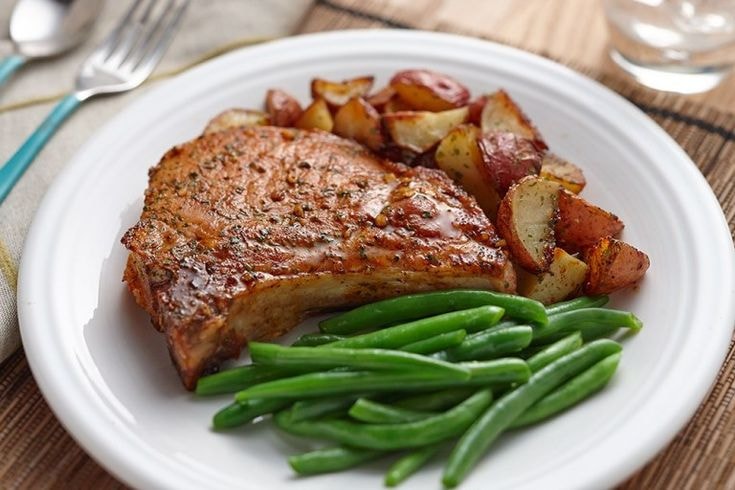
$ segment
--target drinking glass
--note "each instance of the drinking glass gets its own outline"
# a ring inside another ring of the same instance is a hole
[[[655,89],[683,93],[697,93],[712,89],[728,76],[735,65],[735,0],[603,0],[610,38],[610,56],[620,67],[634,77],[639,83]]]

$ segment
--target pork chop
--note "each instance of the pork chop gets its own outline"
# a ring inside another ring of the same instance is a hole
[[[121,239],[130,252],[124,279],[139,305],[151,315],[154,326],[165,334],[170,354],[186,388],[193,389],[200,375],[216,370],[220,361],[237,356],[248,340],[272,339],[289,331],[310,313],[345,307],[412,292],[463,287],[514,292],[516,283],[513,268],[499,244],[494,228],[473,199],[439,170],[406,166],[379,159],[358,144],[321,131],[304,131],[271,127],[239,128],[208,134],[171,149],[151,171],[141,219]]]

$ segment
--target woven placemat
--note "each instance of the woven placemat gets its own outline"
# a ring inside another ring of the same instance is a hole
[[[119,488],[123,486],[92,460],[67,434],[47,406],[33,379],[22,349],[0,366],[0,454],[0,488]],[[733,343],[716,384],[692,420],[662,453],[625,483],[620,488],[735,488],[735,348]],[[735,228],[735,116],[685,101],[680,97],[648,91],[613,75],[595,73],[578,66],[572,66],[628,98],[661,125],[688,153],[708,180],[724,209],[732,233]],[[451,26],[442,25],[439,19],[432,18],[431,8],[424,8],[420,20],[401,9],[387,9],[384,1],[319,0],[301,24],[300,32],[369,27],[418,28],[451,31]],[[486,32],[464,33],[492,39]]]

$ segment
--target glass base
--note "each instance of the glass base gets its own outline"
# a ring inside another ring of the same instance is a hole
[[[676,65],[652,65],[642,64],[628,58],[615,49],[611,49],[610,56],[623,70],[632,76],[642,85],[658,90],[686,94],[691,94],[705,92],[714,88],[730,73],[732,66],[700,67],[691,67]]]

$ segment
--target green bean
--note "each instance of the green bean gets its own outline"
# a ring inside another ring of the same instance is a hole
[[[195,392],[197,395],[202,396],[236,392],[256,384],[266,381],[274,380],[293,373],[293,370],[285,370],[281,368],[277,368],[262,366],[246,365],[237,367],[214,374],[202,377],[198,380]]]
[[[325,345],[321,348],[343,347],[348,348],[388,348],[395,349],[411,343],[444,333],[463,329],[468,332],[472,332],[486,328],[497,323],[504,313],[504,309],[493,306],[483,306],[481,307],[434,316],[356,336]]]
[[[424,465],[437,453],[441,446],[438,442],[437,444],[431,445],[416,449],[397,460],[388,470],[385,477],[385,485],[389,487],[393,487],[399,484],[414,473]]]
[[[609,297],[604,295],[598,296],[583,296],[570,300],[557,303],[550,305],[546,308],[547,315],[550,316],[556,314],[587,308],[603,307],[609,301]]]
[[[585,329],[589,328],[598,329],[602,327],[625,327],[638,332],[642,327],[642,323],[636,316],[629,312],[602,308],[588,308],[555,314],[549,317],[549,323],[545,326],[536,328],[534,332],[534,343],[547,339],[556,334],[565,333],[577,330],[581,331],[583,336]]]
[[[601,338],[608,337],[618,331],[620,327],[613,325],[598,325],[596,326],[590,326],[584,329],[581,333],[584,341],[587,342]]]
[[[289,400],[272,399],[270,400],[251,400],[246,403],[233,403],[227,406],[216,413],[213,418],[213,427],[216,429],[224,429],[236,427],[244,424],[259,416],[271,413],[282,409],[290,404]]]
[[[447,350],[441,358],[445,358],[452,361],[489,359],[521,351],[521,350],[529,345],[533,337],[533,329],[529,326],[513,326],[502,329],[491,329],[464,341],[459,345]]]
[[[372,401],[364,398],[359,398],[349,409],[348,414],[354,419],[362,422],[382,424],[391,424],[409,422],[423,419],[437,414],[432,412],[411,410],[392,406]]]
[[[615,372],[622,353],[616,353],[605,358],[575,377],[568,381],[557,389],[541,399],[527,410],[511,424],[510,428],[517,428],[533,424],[557,414],[601,390],[609,381]]]
[[[385,453],[382,451],[349,447],[345,446],[339,446],[337,447],[325,448],[289,457],[288,460],[290,466],[300,475],[312,475],[339,471],[347,469],[377,458]]]
[[[525,411],[535,403],[564,382],[608,356],[621,351],[621,345],[613,341],[605,339],[591,343],[553,362],[533,375],[527,383],[506,394],[482,414],[462,436],[452,451],[445,469],[442,481],[446,487],[454,487],[459,484],[495,439],[506,429]]]
[[[523,360],[509,358],[482,362],[458,363],[470,370],[470,380],[461,381],[454,375],[449,376],[444,373],[419,371],[397,372],[335,371],[312,373],[266,382],[239,392],[234,397],[239,402],[262,398],[287,398],[292,399],[313,398],[338,395],[345,395],[368,392],[390,392],[399,388],[403,391],[419,391],[464,386],[486,386],[502,383],[524,383],[528,378],[530,371]]]
[[[328,369],[340,367],[357,369],[399,371],[410,370],[422,370],[443,373],[461,380],[469,379],[470,375],[469,370],[461,366],[436,359],[411,353],[384,349],[317,348],[305,347],[286,347],[275,344],[255,342],[250,342],[249,347],[251,357],[256,364],[287,368],[309,368]]]
[[[408,344],[400,348],[401,351],[425,355],[437,352],[459,345],[466,338],[467,334],[465,330],[457,330],[455,331],[446,333]]]
[[[334,342],[345,339],[345,336],[319,333],[309,333],[301,336],[291,345],[295,347],[314,347]]]
[[[582,337],[579,332],[575,332],[545,347],[526,360],[527,363],[532,372],[536,372],[557,359],[576,350],[582,346]]]
[[[469,387],[462,387],[460,388],[451,388],[429,393],[422,393],[402,398],[394,402],[392,406],[412,410],[424,410],[429,411],[440,410],[444,410],[457,404],[466,399],[474,393],[475,388]]]
[[[359,396],[354,394],[353,396],[345,396],[302,400],[296,401],[289,410],[291,419],[293,422],[306,420],[334,414],[349,408]]]
[[[402,349],[405,345],[420,341],[425,334],[427,342],[434,336],[442,335],[441,329],[456,332],[462,329],[462,324],[454,328],[451,324],[453,319],[473,325],[486,325],[494,322],[503,314],[492,307],[484,307],[494,311],[480,311],[470,310],[448,314],[458,316],[453,318],[434,317],[416,322],[400,325],[369,334],[350,338],[344,341],[355,341],[341,345],[341,341],[323,345],[317,348],[324,349],[334,347],[357,348],[380,347]],[[297,373],[313,371],[302,366],[295,370],[289,370],[267,366],[246,365],[201,378],[197,384],[196,393],[201,396],[208,395],[237,392],[259,383],[291,376]],[[425,332],[420,329],[428,326]]]
[[[433,383],[452,383],[457,382],[455,375],[448,376],[444,373],[432,372],[411,371],[395,373],[391,372],[347,371],[328,371],[308,374],[266,382],[239,392],[234,396],[237,401],[242,402],[250,399],[265,398],[288,398],[295,399],[354,394],[359,392],[372,391],[394,391],[398,385],[404,388],[414,386],[422,386]]]
[[[288,418],[277,414],[274,419],[277,425],[288,432],[301,436],[332,440],[341,443],[370,449],[391,450],[420,447],[438,442],[458,435],[468,428],[476,418],[490,405],[492,398],[490,390],[485,389],[478,392],[460,404],[444,413],[423,420],[399,424],[364,424],[343,420],[321,420],[292,423]]]
[[[380,328],[393,324],[438,315],[449,312],[491,305],[502,307],[512,317],[531,321],[542,325],[546,323],[547,318],[545,309],[541,303],[523,297],[487,291],[453,290],[417,294],[388,299],[359,307],[348,312],[336,315],[320,322],[320,330],[325,333],[340,334],[352,334],[370,328]]]
[[[480,337],[491,331],[500,330],[511,327],[520,325],[519,321],[513,320],[504,320],[496,324],[485,329],[475,332],[466,336],[467,339],[471,339],[476,337]]]

